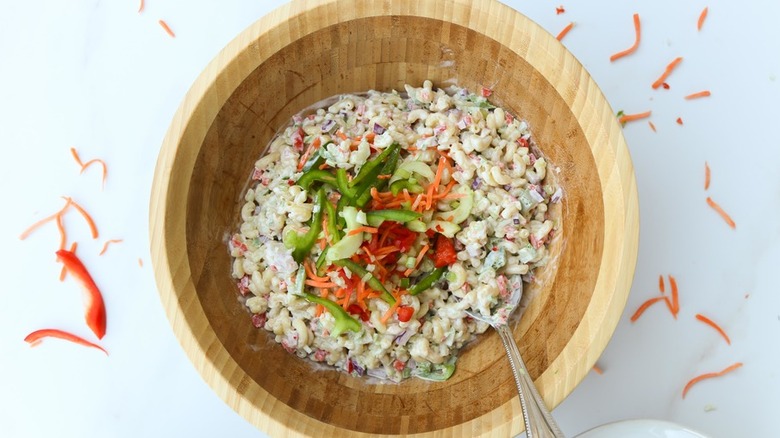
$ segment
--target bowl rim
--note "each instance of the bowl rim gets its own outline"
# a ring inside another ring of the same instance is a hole
[[[187,256],[184,218],[170,213],[186,206],[188,187],[171,183],[171,171],[176,160],[185,163],[177,179],[188,181],[200,146],[182,146],[190,125],[210,126],[227,99],[254,68],[292,40],[268,39],[283,29],[299,38],[318,29],[290,29],[288,22],[303,14],[321,12],[327,26],[360,18],[389,15],[402,15],[450,21],[492,38],[523,57],[548,80],[574,113],[591,148],[599,148],[609,159],[597,160],[596,165],[602,189],[604,204],[604,247],[601,266],[592,298],[582,320],[561,353],[535,381],[548,406],[555,407],[575,388],[593,366],[614,332],[628,297],[636,263],[639,234],[638,196],[633,166],[622,131],[606,98],[578,60],[553,36],[519,12],[495,0],[449,0],[445,2],[428,2],[368,0],[293,0],[256,21],[230,42],[207,66],[195,81],[179,106],[163,141],[154,173],[149,216],[151,255],[160,298],[176,337],[202,377],[225,402],[252,424],[270,434],[368,436],[364,433],[338,428],[302,414],[276,399],[255,383],[235,362],[210,327],[195,292]],[[494,433],[517,435],[523,431],[518,398],[514,398],[479,418],[438,431],[421,433],[414,436],[431,436],[438,434],[474,435]],[[534,32],[534,45],[523,47],[514,39],[507,41],[498,36],[499,29],[507,26]],[[454,14],[446,7],[468,7],[472,12],[468,18]],[[331,8],[348,12],[339,14],[323,14]],[[593,118],[607,121],[606,125],[592,123]],[[593,115],[586,121],[581,115],[586,112]],[[269,44],[254,44],[264,38]],[[504,25],[490,24],[499,19]],[[556,59],[544,65],[544,59]]]

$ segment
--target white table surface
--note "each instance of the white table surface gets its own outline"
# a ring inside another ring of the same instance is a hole
[[[3,193],[0,241],[3,304],[0,308],[0,436],[9,437],[265,436],[226,406],[200,378],[172,334],[159,300],[149,258],[148,203],[156,157],[169,121],[195,77],[228,40],[283,1],[237,0],[213,1],[147,0],[144,12],[137,13],[138,0],[4,1],[0,18],[0,177]],[[778,276],[780,265],[780,143],[777,132],[780,121],[780,2],[761,1],[680,1],[609,2],[514,0],[508,3],[556,34],[571,20],[577,24],[563,41],[592,74],[614,108],[629,113],[651,110],[657,134],[643,120],[624,127],[639,186],[641,221],[639,257],[631,295],[614,337],[598,362],[605,374],[591,373],[553,413],[569,436],[606,422],[639,417],[672,420],[716,437],[776,437],[780,422],[780,294]],[[60,284],[54,254],[59,239],[52,223],[22,242],[17,237],[30,223],[61,208],[61,195],[72,196],[95,216],[101,237],[92,241],[83,222],[72,212],[65,218],[71,237],[104,292],[108,314],[108,333],[102,342],[111,356],[53,339],[32,350],[22,339],[34,329],[56,327],[91,337],[84,323],[79,287],[71,280]],[[658,275],[675,274],[680,285],[680,316],[675,321],[660,303],[632,325],[628,317],[642,301],[658,294]],[[109,164],[108,182],[101,192],[99,168],[80,174],[68,151],[75,146],[85,159],[101,157]],[[682,400],[684,382],[699,373],[721,369],[738,360],[746,365],[725,378],[700,383]],[[637,53],[611,64],[608,56],[633,43],[632,13],[642,14],[642,42]],[[668,62],[680,55],[685,60],[668,80],[671,90],[652,90],[650,86]],[[720,322],[733,340],[730,347],[713,331],[693,318],[701,312]],[[738,225],[731,230],[704,202],[709,194],[731,213]],[[713,97],[686,102],[682,96],[707,88]],[[709,6],[709,16],[701,33],[695,27],[702,7]],[[703,190],[705,160],[713,168],[710,191]],[[163,32],[156,20],[165,19],[176,33],[174,40]],[[125,239],[98,257],[105,239]],[[562,3],[567,12],[556,16],[555,7]]]

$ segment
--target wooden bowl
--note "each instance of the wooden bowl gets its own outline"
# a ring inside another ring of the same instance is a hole
[[[242,197],[254,162],[270,139],[298,111],[326,97],[345,92],[399,89],[431,79],[437,87],[454,82],[475,91],[484,86],[493,89],[492,100],[527,121],[544,154],[561,170],[557,176],[565,194],[562,204],[562,232],[553,248],[558,261],[539,274],[545,281],[527,291],[533,298],[513,333],[540,392],[550,408],[559,404],[583,378],[604,349],[624,308],[636,261],[638,234],[638,204],[633,169],[621,130],[607,101],[583,67],[555,38],[521,14],[494,0],[405,1],[363,0],[293,1],[253,24],[226,47],[198,78],[177,112],[163,143],[156,169],[150,215],[152,254],[160,295],[175,334],[201,375],[230,406],[269,435],[357,436],[365,434],[439,436],[515,435],[523,431],[519,403],[507,360],[496,333],[486,333],[461,354],[456,374],[447,382],[431,383],[415,379],[399,384],[377,384],[336,371],[315,370],[311,363],[291,355],[251,324],[248,313],[238,299],[225,238],[237,228]]]

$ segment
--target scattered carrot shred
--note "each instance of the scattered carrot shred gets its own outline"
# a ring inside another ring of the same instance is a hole
[[[562,5],[557,7],[556,8],[556,15],[559,15],[565,13],[565,10],[563,6]]]
[[[704,189],[707,190],[709,189],[711,180],[711,171],[709,166],[707,162],[705,160],[705,178]]]
[[[632,323],[639,319],[640,316],[652,305],[659,301],[663,300],[666,297],[660,296],[658,297],[650,298],[640,305],[639,307],[631,317],[630,320]]]
[[[651,122],[653,121],[648,121],[648,123],[650,127],[653,131],[653,132],[657,132],[655,125]]]
[[[701,314],[695,314],[696,319],[702,322],[715,329],[725,340],[727,344],[732,345],[730,339],[724,330],[716,323],[707,317]]]
[[[698,98],[707,97],[711,96],[711,92],[708,90],[704,90],[702,91],[693,93],[686,96],[685,97],[686,100],[689,100]]]
[[[717,212],[732,229],[736,229],[736,224],[734,221],[719,204],[713,201],[711,197],[706,197],[706,201],[709,206]]]
[[[673,275],[668,275],[671,291],[671,299],[672,313],[676,317],[679,312],[679,291],[676,279]]]
[[[60,242],[59,249],[65,249],[67,242],[67,234],[64,226],[63,219],[63,213],[59,213],[56,217],[56,222],[59,234],[60,234]]]
[[[139,257],[137,262],[138,262],[139,267],[141,267],[142,268],[144,264],[143,265],[143,261],[142,258]]]
[[[604,371],[596,364],[594,364],[594,365],[592,368],[593,371],[600,375],[603,375]]]
[[[77,203],[68,197],[62,197],[67,201],[78,211],[87,222],[91,232],[93,239],[98,238],[99,234],[97,228],[93,219],[85,209]]]
[[[107,166],[105,162],[101,159],[92,159],[83,164],[81,169],[80,174],[84,172],[90,165],[97,163],[101,165],[102,169],[102,183],[104,187],[107,176]]]
[[[676,123],[680,125],[683,125],[683,121],[681,117],[679,117],[676,119]]]
[[[652,112],[650,111],[645,111],[647,112],[632,114],[626,114],[622,115],[619,119],[619,121],[621,124],[629,122],[646,118],[650,116]]]
[[[640,19],[639,14],[635,13],[633,16],[633,20],[635,31],[635,40],[632,46],[622,51],[618,52],[614,54],[610,57],[610,61],[613,62],[618,59],[622,57],[626,56],[636,51],[639,45],[641,36],[641,30]]]
[[[688,382],[685,386],[682,392],[682,398],[684,399],[688,391],[697,383],[707,379],[713,378],[720,377],[733,371],[743,366],[743,362],[737,362],[718,372],[705,373],[695,377]]]
[[[652,84],[652,88],[655,89],[662,85],[676,67],[682,62],[683,58],[681,57],[677,57],[671,62],[666,66],[665,70],[659,78]]]
[[[665,293],[665,283],[663,277],[663,275],[659,275],[659,290],[662,294]]]
[[[158,20],[159,25],[161,26],[170,37],[175,38],[175,34],[169,26],[164,20],[160,19],[161,20]]]
[[[697,22],[697,30],[701,32],[703,25],[708,13],[708,7],[705,7],[700,14],[700,15]]]
[[[84,164],[80,158],[78,153],[76,149],[73,147],[71,147],[70,150],[71,154],[76,162],[79,166],[79,167],[83,168]]]
[[[561,41],[568,33],[574,26],[575,22],[570,22],[567,26],[563,28],[559,34],[556,37],[557,40]]]
[[[59,280],[61,282],[65,280],[67,274],[67,270],[65,266],[63,264],[63,266],[60,273]],[[70,247],[69,251],[72,253],[75,253],[77,249],[78,245],[78,243],[77,242],[73,242]]]
[[[115,243],[119,243],[123,242],[123,239],[110,239],[105,242],[99,254],[101,256],[107,251],[109,244]]]
[[[62,214],[69,208],[71,204],[71,200],[66,200],[66,204],[59,211],[36,222],[22,232],[19,237],[20,240],[25,240],[33,232],[43,225],[53,220],[56,220],[58,216]]]
[[[140,0],[138,11],[138,13],[140,13],[144,10],[145,4],[144,0]]]

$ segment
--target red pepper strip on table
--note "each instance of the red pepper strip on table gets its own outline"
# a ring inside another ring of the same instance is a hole
[[[58,260],[62,262],[67,270],[82,286],[84,290],[84,299],[86,307],[86,313],[85,317],[88,326],[99,339],[102,339],[106,331],[106,311],[102,295],[100,291],[86,268],[77,256],[73,252],[62,249],[56,252]]]
[[[30,346],[35,346],[41,342],[44,338],[51,337],[66,340],[81,345],[101,350],[107,355],[109,354],[104,348],[100,346],[68,332],[56,329],[41,329],[31,333],[24,338],[24,341],[32,345]]]

